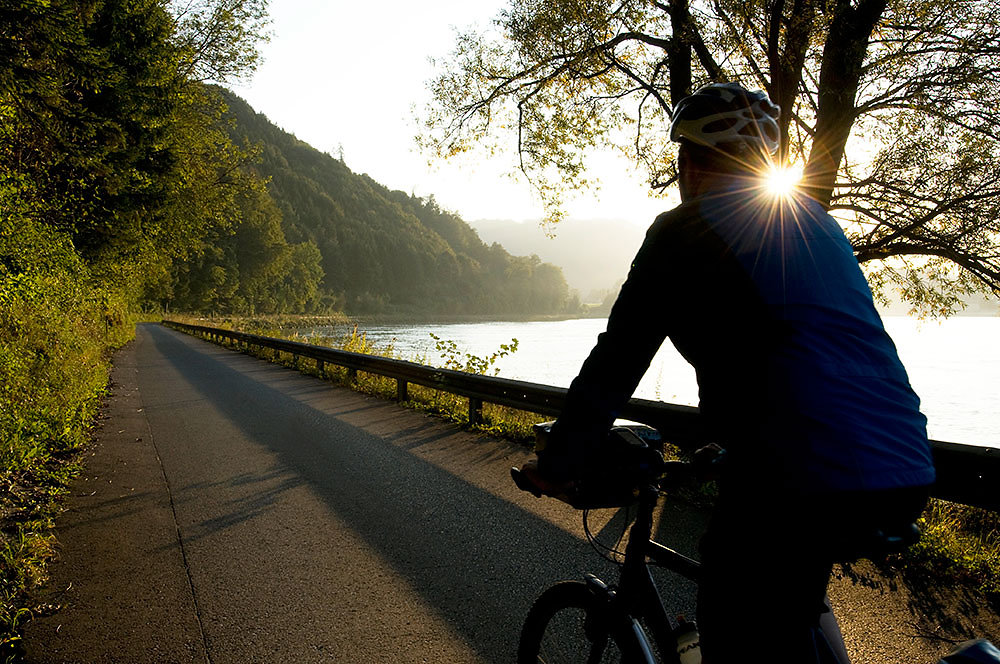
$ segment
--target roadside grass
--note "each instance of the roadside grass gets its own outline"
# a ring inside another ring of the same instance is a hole
[[[919,543],[888,561],[889,565],[904,572],[937,579],[941,583],[958,583],[974,588],[983,594],[995,611],[1000,611],[1000,514],[978,508],[932,499],[919,521],[923,535]],[[483,423],[470,427],[468,416],[468,399],[456,395],[411,384],[407,390],[408,401],[402,405],[439,416],[463,426],[525,444],[533,443],[532,425],[552,418],[533,413],[487,403],[483,404]],[[400,357],[392,345],[377,348],[355,325],[342,337],[302,336],[293,331],[309,325],[300,325],[294,320],[279,326],[269,319],[217,321],[173,318],[181,322],[206,324],[362,353],[432,364],[426,357]],[[396,399],[396,383],[393,379],[363,372],[352,373],[345,368],[326,365],[321,377],[313,361],[306,359],[295,360],[289,354],[259,348],[255,355],[381,398]],[[495,361],[507,353],[516,351],[516,339],[485,358],[463,353],[451,341],[435,338],[437,350],[442,357],[437,366],[483,374],[493,371]],[[703,505],[714,500],[713,486],[706,486],[688,496],[693,502]]]
[[[552,418],[525,411],[489,403],[483,403],[481,423],[469,427],[469,399],[451,393],[423,386],[411,384],[407,388],[407,401],[401,405],[434,415],[470,428],[523,443],[533,442],[532,425]],[[324,322],[280,327],[268,318],[254,321],[238,321],[240,331],[298,341],[353,352],[431,364],[426,357],[402,357],[391,343],[381,347],[368,340],[367,335],[354,325],[341,337],[319,336],[303,336],[294,332],[292,328],[344,324]],[[396,380],[376,374],[350,371],[346,368],[326,365],[321,375],[314,360],[296,359],[286,353],[265,349],[255,350],[255,355],[334,382],[371,395],[387,399],[395,399],[397,394]],[[452,341],[435,338],[437,349],[441,356],[438,366],[482,374],[495,373],[495,363],[506,354],[516,351],[516,340],[501,346],[495,353],[482,357],[462,352]],[[190,320],[175,319],[182,323]]]
[[[990,511],[932,498],[919,523],[922,533],[921,540],[900,557],[905,568],[929,573],[937,577],[971,585],[981,591],[994,609],[1000,612],[1000,514]]]
[[[122,299],[111,291],[88,288],[78,274],[66,269],[16,274],[0,273],[0,480],[0,661],[15,661],[20,655],[20,628],[33,616],[53,609],[33,603],[31,593],[47,580],[47,565],[56,556],[56,540],[51,529],[70,481],[80,472],[79,451],[87,444],[108,379],[110,350],[125,343],[135,333]]]
[[[461,351],[453,341],[433,337],[441,361],[431,363],[427,357],[402,357],[391,343],[381,347],[375,344],[345,316],[282,316],[207,318],[172,314],[169,319],[184,323],[205,325],[302,342],[348,351],[411,361],[474,373],[495,375],[497,361],[508,354],[516,352],[517,340],[513,339],[489,355],[481,357]],[[303,358],[296,360],[286,353],[263,348],[252,351],[255,356],[290,367],[381,398],[396,399],[396,379],[360,371],[354,373],[343,367],[326,365],[321,376],[314,361]],[[523,443],[530,443],[534,439],[532,425],[552,418],[530,412],[484,402],[482,412],[482,422],[470,428]],[[469,427],[468,399],[440,390],[412,384],[407,387],[407,400],[403,405]],[[297,332],[304,328],[338,327],[346,327],[347,331],[339,336],[303,335]]]

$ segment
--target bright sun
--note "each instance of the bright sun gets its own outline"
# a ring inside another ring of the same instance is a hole
[[[802,177],[802,171],[801,167],[795,166],[779,167],[773,168],[767,177],[767,186],[771,193],[777,195],[788,195],[795,189]]]

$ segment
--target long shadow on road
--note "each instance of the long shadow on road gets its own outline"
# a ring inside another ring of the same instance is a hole
[[[509,662],[513,657],[520,622],[540,589],[558,578],[577,577],[585,570],[613,577],[608,564],[598,558],[583,541],[544,519],[408,451],[447,436],[446,424],[422,424],[415,413],[401,432],[377,434],[345,422],[330,401],[331,386],[158,327],[145,326],[155,347],[179,375],[230,423],[239,428],[246,440],[275,454],[281,467],[217,480],[223,483],[260,484],[261,496],[243,504],[233,504],[231,513],[202,522],[184,538],[220,531],[269,509],[283,491],[305,484],[411,586],[414,591],[486,661]],[[690,610],[690,584],[679,582],[675,591],[662,589],[678,610]],[[378,418],[390,404],[352,400],[348,409],[355,420],[367,408]],[[195,486],[176,486],[178,492],[191,491]],[[392,442],[395,436],[405,439],[402,445]],[[495,464],[498,473],[507,469]]]

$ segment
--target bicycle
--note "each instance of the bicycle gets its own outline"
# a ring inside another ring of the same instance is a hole
[[[677,461],[664,462],[660,456],[660,463],[647,464],[633,475],[631,498],[638,507],[636,517],[630,529],[617,585],[611,585],[592,574],[586,574],[583,580],[560,581],[546,589],[534,602],[525,620],[520,636],[517,664],[589,663],[620,662],[640,664],[656,664],[658,654],[664,664],[697,664],[700,660],[696,637],[692,638],[691,625],[679,617],[675,622],[669,617],[650,569],[653,564],[695,582],[699,579],[701,567],[699,562],[651,539],[655,507],[663,490],[693,476],[691,464]],[[987,641],[978,640],[964,645],[938,664],[983,663],[1000,664],[1000,651]],[[904,532],[894,534],[872,533],[871,550],[887,552],[908,546],[919,534],[914,524]],[[518,468],[511,468],[511,475],[518,487],[539,497],[544,494]],[[828,645],[819,655],[823,664],[840,664],[832,646]],[[629,496],[618,490],[616,497],[601,507],[624,506],[629,503]],[[536,425],[536,435],[546,434],[550,423]],[[570,504],[584,511],[585,527],[588,504]],[[631,432],[632,436],[648,446],[645,440]],[[595,542],[586,528],[588,539],[596,547]],[[635,448],[635,439],[627,442]],[[653,634],[651,642],[646,627]]]
[[[636,518],[630,529],[618,584],[613,587],[590,573],[583,580],[561,581],[544,591],[530,609],[522,630],[517,659],[518,664],[568,662],[639,662],[655,664],[654,650],[643,625],[649,625],[660,653],[676,653],[675,640],[676,627],[672,625],[648,566],[650,562],[697,582],[700,563],[652,540],[653,514],[662,488],[664,471],[686,472],[688,464],[680,462],[662,462],[636,477],[633,496],[638,506]],[[519,488],[541,496],[530,481],[515,468],[510,471]],[[551,422],[536,427],[536,435],[542,435]],[[627,503],[627,496],[618,502]]]

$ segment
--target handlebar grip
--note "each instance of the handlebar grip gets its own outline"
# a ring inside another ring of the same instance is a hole
[[[512,467],[510,470],[511,477],[517,487],[523,491],[529,492],[536,497],[541,497],[542,493],[540,489],[523,473],[516,467]]]

